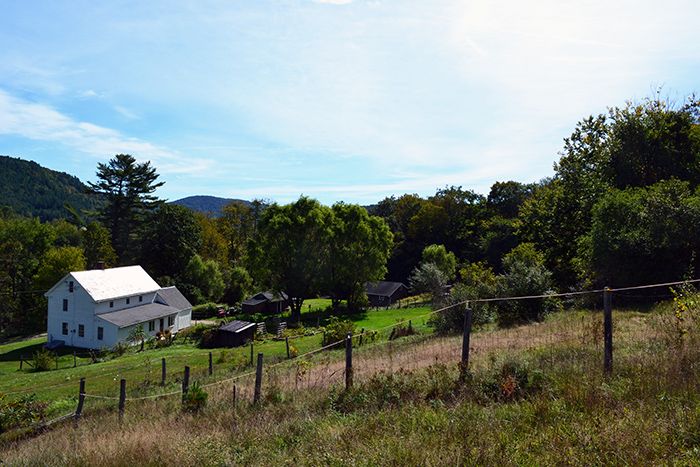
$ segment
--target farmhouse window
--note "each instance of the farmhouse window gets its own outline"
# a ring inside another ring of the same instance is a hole
[[[62,304],[62,310],[64,311],[68,311],[68,301],[67,299],[63,299]]]
[[[63,322],[62,325],[62,334],[64,335],[68,335],[68,324],[67,322]]]
[[[142,302],[143,300],[143,296],[139,296],[139,302]]]
[[[69,281],[69,291],[71,294],[74,290],[74,283],[73,281]]]
[[[126,298],[126,304],[129,305],[130,303],[130,298]]]
[[[111,300],[109,305],[111,309],[112,308],[114,307],[114,302],[112,301]]]
[[[153,332],[155,329],[155,321],[151,320],[153,321],[149,321],[149,332]]]
[[[79,337],[83,338],[85,334],[85,330],[84,325],[80,324],[79,324],[78,329],[78,333]]]
[[[169,316],[168,319],[168,327],[173,326],[174,322],[174,316]]]
[[[103,327],[98,327],[97,330],[97,339],[99,340],[103,340],[103,337],[104,331]]]

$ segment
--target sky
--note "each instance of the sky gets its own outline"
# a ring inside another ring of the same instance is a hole
[[[565,139],[582,119],[661,92],[678,103],[700,89],[700,2],[693,0],[533,0],[527,3],[520,0],[228,0],[107,1],[0,0],[0,153],[78,176],[83,182],[96,181],[96,167],[121,153],[133,155],[139,162],[150,161],[165,183],[155,194],[169,201],[196,195],[292,202],[304,194],[329,206],[338,201],[371,205],[387,197],[413,193],[426,197],[449,185],[487,195],[494,182],[513,180],[527,184],[551,176]]]

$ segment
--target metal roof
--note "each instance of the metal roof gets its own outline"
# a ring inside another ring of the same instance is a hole
[[[69,273],[68,277],[72,276],[78,285],[84,289],[95,302],[102,302],[110,300],[155,292],[161,290],[158,285],[146,272],[141,266],[131,266],[98,270],[77,271]]]
[[[220,327],[219,326],[219,330],[224,331],[238,333],[243,331],[255,325],[255,323],[237,320],[234,320]]]

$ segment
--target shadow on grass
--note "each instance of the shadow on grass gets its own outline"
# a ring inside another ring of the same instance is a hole
[[[33,357],[34,353],[43,349],[44,347],[44,343],[40,343],[38,344],[30,345],[26,347],[19,348],[6,353],[0,354],[0,361],[8,362],[13,361],[19,362],[21,357],[25,357],[25,360]]]
[[[18,348],[8,352],[0,354],[0,362],[19,362],[21,357],[24,357],[25,361],[33,358],[35,353],[44,349],[45,341],[37,344],[29,345],[25,347]],[[62,346],[50,351],[54,354],[57,353],[59,358],[68,355],[72,356],[75,351],[77,357],[86,358],[91,356],[88,349],[79,348],[67,346]]]

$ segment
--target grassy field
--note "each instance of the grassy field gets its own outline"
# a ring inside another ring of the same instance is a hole
[[[211,351],[214,363],[215,373],[211,379],[232,377],[250,371],[250,347],[231,349],[200,349],[196,345],[179,343],[170,347],[138,352],[138,347],[133,348],[123,356],[97,363],[81,349],[75,349],[81,357],[73,359],[73,349],[59,351],[58,370],[33,372],[31,366],[25,362],[20,372],[20,356],[30,361],[33,354],[43,348],[45,337],[0,346],[0,393],[10,397],[15,397],[25,394],[36,394],[39,399],[50,404],[49,417],[69,412],[75,408],[80,378],[86,378],[87,392],[102,396],[118,396],[120,379],[126,379],[132,388],[135,383],[140,388],[139,395],[177,390],[182,381],[185,365],[189,366],[194,376],[208,377],[209,355]],[[374,310],[344,318],[354,320],[358,334],[363,327],[366,331],[384,329],[382,337],[387,338],[391,330],[386,327],[397,322],[425,315],[431,311],[427,307],[402,309]],[[262,352],[267,362],[279,362],[286,358],[286,343],[282,340],[270,339],[254,343],[254,353]],[[299,355],[321,348],[322,334],[318,332],[314,335],[290,339],[290,344]],[[162,358],[166,359],[166,385],[162,387],[142,382],[161,382]],[[429,332],[425,323],[426,317],[415,322],[416,329],[423,332]],[[319,306],[327,306],[324,300]]]
[[[343,351],[325,352],[303,365],[299,362],[289,367],[266,363],[262,400],[255,406],[250,402],[250,380],[240,381],[238,402],[233,405],[230,383],[214,383],[201,374],[209,400],[198,413],[182,410],[179,397],[128,401],[124,419],[120,424],[113,404],[90,403],[77,429],[68,424],[14,444],[6,444],[0,458],[7,465],[86,466],[165,465],[169,466],[288,465],[338,466],[547,465],[700,465],[700,333],[697,327],[680,336],[671,305],[647,313],[614,311],[615,352],[612,372],[603,372],[601,314],[583,311],[570,311],[549,317],[545,322],[503,330],[485,329],[474,332],[471,343],[470,371],[462,378],[458,364],[461,347],[460,337],[410,336],[393,342],[381,341],[362,347],[352,356],[357,378],[351,389],[344,389],[342,373]],[[233,351],[217,369],[219,378],[227,375],[222,367],[233,365]],[[284,342],[268,342],[269,348],[284,351]],[[194,358],[203,358],[208,352],[191,349]],[[143,355],[130,355],[135,366]]]

